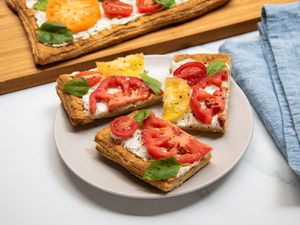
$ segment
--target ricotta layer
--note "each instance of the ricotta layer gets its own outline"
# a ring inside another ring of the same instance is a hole
[[[87,94],[82,97],[82,100],[84,108],[84,114],[90,116],[91,116],[90,112],[89,111],[89,100],[90,94],[94,91],[96,87],[95,86],[89,89]],[[98,117],[102,114],[108,112],[108,108],[107,103],[101,101],[96,103],[96,111],[94,115],[93,113],[93,117]]]
[[[102,114],[108,112],[108,107],[106,102],[102,102],[102,101],[96,103],[96,110],[95,114],[91,115],[89,111],[89,98],[92,92],[94,92],[97,88],[101,81],[100,82],[96,84],[88,90],[88,91],[81,99],[83,104],[84,110],[84,114],[88,116],[91,116],[95,118],[99,117]],[[111,88],[107,90],[111,94],[113,94],[119,91],[121,89],[117,88]],[[71,73],[70,76],[74,76],[81,72],[79,71],[75,71]],[[98,69],[97,68],[93,68],[88,71],[98,71]]]
[[[153,159],[148,153],[145,144],[143,143],[142,136],[142,131],[141,129],[137,129],[133,136],[126,140],[123,139],[115,136],[115,135],[111,133],[112,138],[115,142],[120,144],[130,152],[134,154],[140,158],[146,161]],[[183,175],[188,172],[191,168],[199,163],[200,162],[193,162],[195,163],[185,165],[181,165],[181,166],[176,177],[178,177]]]

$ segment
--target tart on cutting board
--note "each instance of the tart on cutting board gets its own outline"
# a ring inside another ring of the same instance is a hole
[[[72,58],[103,48],[110,46],[171,24],[183,22],[202,15],[228,2],[228,0],[119,0],[105,0],[101,1],[93,0],[6,0],[9,5],[18,15],[26,31],[31,47],[35,63],[43,65]]]

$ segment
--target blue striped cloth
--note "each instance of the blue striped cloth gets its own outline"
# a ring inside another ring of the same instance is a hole
[[[300,1],[286,4],[269,4],[264,6],[262,10],[262,20],[258,25],[260,37],[255,40],[245,40],[231,41],[225,42],[218,51],[230,54],[232,58],[232,64],[233,76],[235,80],[244,91],[252,105],[255,109],[280,150],[287,160],[290,166],[298,176],[300,173]]]

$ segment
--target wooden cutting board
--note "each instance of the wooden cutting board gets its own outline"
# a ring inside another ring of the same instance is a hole
[[[18,18],[6,5],[5,0],[0,0],[0,16],[1,20],[0,27],[1,32],[0,39],[0,94],[6,93],[50,82],[55,80],[59,74],[71,72],[75,70],[82,70],[94,67],[96,59],[111,59],[118,56],[136,52],[144,52],[144,54],[161,54],[197,45],[203,43],[247,32],[256,30],[257,23],[260,19],[261,8],[264,3],[278,3],[293,2],[290,0],[232,0],[226,5],[202,17],[186,23],[166,28],[125,42],[106,49],[95,52],[69,61],[43,66],[35,66],[27,39],[26,35]]]

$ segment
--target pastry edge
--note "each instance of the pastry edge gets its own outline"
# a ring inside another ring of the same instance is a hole
[[[115,143],[111,137],[109,127],[101,129],[96,135],[95,140],[96,144],[96,150],[104,157],[115,162],[123,167],[129,171],[129,172],[145,182],[153,186],[162,191],[167,192],[172,191],[183,183],[197,172],[203,168],[209,163],[211,158],[211,154],[209,153],[198,163],[181,176],[159,181],[151,181],[143,179],[143,175],[146,168],[150,165],[150,161],[145,161],[129,151],[121,145]]]

